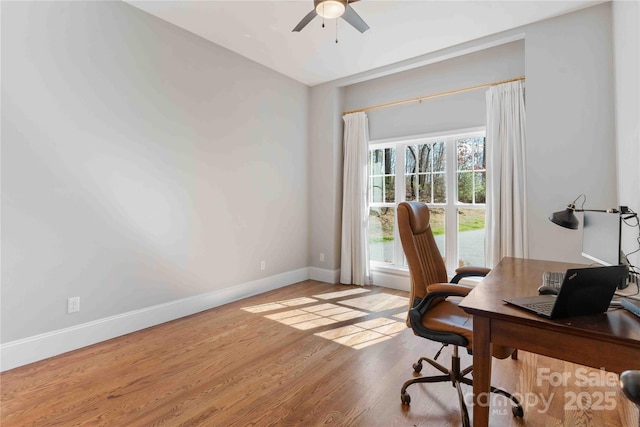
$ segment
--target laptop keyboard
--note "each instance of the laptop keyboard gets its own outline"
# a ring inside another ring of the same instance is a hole
[[[559,290],[564,280],[565,272],[544,272],[542,278],[542,285],[545,286],[553,287]]]
[[[555,303],[555,301],[551,302],[542,302],[523,304],[523,306],[536,312],[537,312],[550,315],[552,310]]]

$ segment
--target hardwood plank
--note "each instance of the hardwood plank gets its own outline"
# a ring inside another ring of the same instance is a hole
[[[314,426],[318,425],[359,426],[448,426],[461,424],[456,392],[449,384],[412,385],[408,390],[412,399],[411,407],[401,405],[399,390],[404,381],[413,375],[412,365],[420,355],[433,356],[441,346],[415,336],[404,324],[408,294],[404,292],[376,287],[361,288],[306,281],[3,373],[0,377],[1,396],[0,419],[1,426],[43,426],[94,425],[107,426],[190,425],[225,426]],[[596,383],[592,385],[576,384],[579,375],[602,375],[596,370],[521,351],[518,360],[493,360],[492,383],[525,397],[525,420],[513,419],[509,407],[497,396],[490,411],[490,426],[530,426],[593,425],[628,426],[637,424],[638,410],[624,398],[616,385]],[[610,409],[593,408],[599,396],[609,396]],[[558,385],[546,378],[568,372],[570,380]],[[452,348],[445,348],[438,361],[448,366]],[[463,367],[471,363],[471,357],[462,350]],[[435,373],[425,365],[424,376]],[[464,386],[470,403],[472,389]]]

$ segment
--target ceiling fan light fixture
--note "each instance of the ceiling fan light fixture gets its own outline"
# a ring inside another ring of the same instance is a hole
[[[327,19],[332,19],[337,18],[343,15],[345,11],[345,2],[336,0],[325,0],[323,1],[316,1],[315,9],[317,14]]]

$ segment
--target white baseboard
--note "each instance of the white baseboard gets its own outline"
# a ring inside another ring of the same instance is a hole
[[[324,282],[328,283],[335,284],[339,283],[340,273],[340,269],[335,270],[331,270],[323,269],[315,267],[309,267],[309,277],[310,279]]]
[[[303,281],[316,275],[321,276],[329,275],[321,270],[312,272],[310,268],[304,268],[206,293],[141,309],[30,337],[0,345],[0,372],[8,370],[100,342],[183,317],[251,296]],[[335,283],[328,280],[314,279]]]
[[[393,270],[386,271],[381,269],[371,270],[371,285],[380,286],[398,290],[406,291],[410,291],[410,279],[408,271],[391,271]]]

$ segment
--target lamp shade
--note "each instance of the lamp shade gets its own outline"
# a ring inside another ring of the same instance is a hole
[[[552,214],[549,218],[552,222],[562,227],[575,230],[579,228],[579,222],[577,218],[574,213],[574,209],[567,207],[565,210],[559,211]]]
[[[322,16],[323,18],[332,19],[337,18],[344,14],[345,10],[345,1],[331,0],[315,0],[315,9],[318,15]]]

